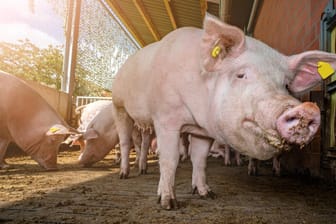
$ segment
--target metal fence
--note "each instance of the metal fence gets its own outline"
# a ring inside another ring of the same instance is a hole
[[[99,100],[112,100],[112,97],[100,97],[84,96],[77,96],[76,99],[76,109],[79,106],[85,105]]]

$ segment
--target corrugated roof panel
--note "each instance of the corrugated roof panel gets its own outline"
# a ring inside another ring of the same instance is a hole
[[[207,12],[209,12],[209,13],[218,17],[219,17],[219,4],[214,3],[210,2],[208,2],[207,5]]]
[[[168,16],[163,0],[158,1],[148,0],[143,0],[143,2],[151,18],[153,23],[155,26],[161,37],[161,38],[173,30],[173,28]]]
[[[178,27],[190,26],[197,27],[202,27],[202,19],[200,3],[199,1],[191,0],[172,0],[171,3],[177,23]]]
[[[132,24],[136,30],[136,32],[140,34],[146,45],[155,41],[154,37],[153,36],[148,28],[141,15],[138,11],[132,0],[124,0],[122,1],[117,1],[120,7],[128,18],[132,23]]]

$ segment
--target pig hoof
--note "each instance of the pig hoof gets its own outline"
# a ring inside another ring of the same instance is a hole
[[[202,195],[200,195],[201,200],[202,199],[206,199],[209,198],[213,199],[217,198],[217,196],[213,191],[209,190],[208,190],[206,194]],[[192,191],[192,195],[196,194],[196,192],[199,194],[197,187],[194,187]]]
[[[147,174],[147,170],[146,169],[142,169],[139,171],[139,175],[143,175]]]
[[[216,199],[217,197],[217,195],[212,191],[208,191],[206,195],[200,195],[200,198],[203,199],[208,199],[208,198],[212,199]]]
[[[258,176],[258,170],[256,169],[249,169],[248,171],[248,175],[251,176]]]
[[[127,179],[128,178],[128,174],[126,173],[120,173],[119,176],[120,179]]]
[[[159,196],[157,203],[160,203],[162,208],[166,210],[173,210],[178,209],[178,203],[176,199],[172,199],[166,200],[165,201],[161,200],[161,196]]]
[[[274,169],[272,171],[274,177],[281,177],[281,172]]]

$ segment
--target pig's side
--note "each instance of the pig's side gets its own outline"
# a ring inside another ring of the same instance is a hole
[[[111,104],[111,101],[109,100],[100,100],[84,105],[80,106],[75,109],[76,114],[80,114],[80,117],[78,121],[78,126],[77,130],[81,132],[85,132],[90,122],[96,117],[99,112],[107,106]]]
[[[335,69],[336,55],[318,51],[311,51],[289,57],[281,54],[264,44],[250,37],[245,37],[243,32],[235,27],[225,24],[213,16],[206,15],[203,29],[183,28],[173,31],[158,42],[147,46],[129,58],[117,74],[112,87],[112,96],[115,107],[116,125],[120,139],[121,153],[128,154],[131,144],[131,135],[134,123],[145,130],[155,129],[159,151],[160,177],[158,192],[162,208],[169,209],[177,206],[175,190],[175,174],[179,159],[179,149],[180,133],[187,132],[196,136],[191,148],[196,151],[192,157],[193,171],[201,173],[195,181],[197,188],[203,189],[200,194],[205,195],[212,190],[207,186],[205,176],[206,160],[211,142],[204,138],[197,138],[197,136],[207,136],[213,138],[220,144],[227,144],[242,154],[262,160],[268,159],[282,151],[289,150],[291,144],[305,145],[312,140],[320,124],[320,109],[313,103],[308,102],[302,103],[290,95],[307,91],[322,80],[318,72],[318,61],[330,63]],[[121,162],[121,173],[127,174],[127,162]]]
[[[24,82],[12,75],[0,71],[0,158],[0,166],[5,165],[4,156],[9,142],[14,142],[25,152],[43,167],[48,170],[52,170],[57,168],[57,156],[60,143],[64,140],[65,136],[74,132],[57,113],[41,96]]]

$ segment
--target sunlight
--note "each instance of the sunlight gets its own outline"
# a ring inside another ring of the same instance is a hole
[[[64,41],[64,37],[63,22],[62,18],[53,11],[52,6],[48,1],[42,0],[12,0],[10,1],[0,1],[0,41],[4,42],[17,43],[18,40],[28,39],[38,47],[45,48],[49,45],[61,45]]]

